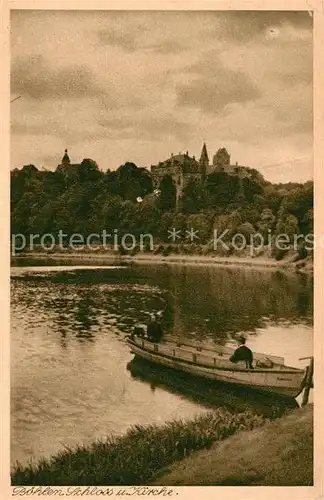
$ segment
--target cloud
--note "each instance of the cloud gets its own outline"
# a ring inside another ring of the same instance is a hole
[[[182,141],[188,139],[192,133],[193,125],[187,122],[181,121],[170,115],[165,116],[151,117],[146,120],[142,124],[140,128],[142,133],[148,138],[153,137],[157,140],[160,140],[164,138],[175,138]]]
[[[11,132],[12,134],[21,135],[43,135],[44,133],[44,126],[40,125],[29,125],[26,123],[13,123],[11,126]],[[48,135],[53,135],[50,131]]]
[[[297,45],[295,40],[278,40],[276,45],[267,51],[267,56],[268,54],[265,76],[271,80],[276,79],[287,85],[295,85],[301,83],[312,85],[313,81],[313,55],[312,38],[308,39],[300,40]]]
[[[217,114],[224,111],[231,103],[244,103],[255,100],[261,95],[259,90],[249,77],[241,71],[237,71],[223,65],[213,52],[209,52],[206,58],[200,61],[187,67],[183,73],[192,74],[193,78],[186,82],[177,84],[177,102],[180,107],[186,106],[191,107],[195,107],[208,114]]]
[[[44,165],[46,165],[50,164],[55,165],[60,163],[60,160],[59,151],[58,154],[53,154],[45,155],[42,157],[42,161]],[[63,157],[63,154],[62,155]]]
[[[70,144],[74,144],[84,140],[92,140],[94,141],[102,139],[110,135],[107,132],[91,123],[87,123],[87,127],[84,127],[84,122],[82,122],[78,125],[74,125],[71,122],[62,124],[52,121],[48,121],[44,117],[42,122],[33,124],[26,123],[25,121],[21,123],[13,123],[11,126],[11,133],[18,136],[31,136],[35,137],[39,136],[41,138],[44,134],[44,129],[46,129],[46,135],[49,137],[55,137],[66,141]]]
[[[307,12],[225,11],[13,11],[11,27],[12,97],[23,95],[11,108],[12,130],[12,165],[47,161],[55,168],[67,146],[73,158],[94,157],[102,167],[114,168],[131,157],[139,166],[149,165],[169,156],[172,151],[189,150],[199,155],[204,140],[212,153],[224,145],[238,162],[257,167],[308,155],[312,148],[312,20]]]
[[[136,39],[134,35],[130,33],[120,32],[110,29],[101,29],[97,31],[98,41],[102,44],[120,48],[128,52],[132,52],[136,50],[137,45],[136,44]]]
[[[168,39],[168,40],[164,41],[144,47],[146,49],[152,50],[154,52],[158,54],[177,54],[181,53],[186,50],[187,50],[187,47],[176,40]]]
[[[39,149],[42,150],[42,138],[44,134],[57,140],[62,140],[63,144],[73,144],[87,140],[99,140],[107,135],[100,126],[96,124],[96,108],[91,100],[87,98],[80,98],[76,103],[76,99],[63,99],[59,100],[49,99],[37,101],[33,99],[21,99],[22,104],[21,107],[11,114],[11,130],[12,136],[19,136],[20,140],[25,136],[33,136],[36,141],[38,137]]]
[[[78,98],[103,95],[104,91],[95,80],[89,68],[84,65],[70,65],[56,69],[52,69],[45,59],[40,54],[32,57],[17,58],[13,63],[11,74],[11,91],[15,93],[35,99],[47,99]]]
[[[271,108],[279,130],[281,135],[288,137],[294,134],[312,134],[313,130],[312,93],[312,86],[300,85],[293,88],[291,87],[282,91],[277,100],[270,103]]]
[[[218,40],[233,40],[242,42],[246,42],[264,35],[270,28],[279,28],[285,26],[291,27],[296,30],[311,30],[313,22],[307,11],[219,11],[215,17],[215,26],[205,31],[205,37],[217,37]]]
[[[106,46],[115,47],[128,53],[132,53],[138,51],[150,51],[157,54],[177,54],[186,50],[186,46],[174,38],[169,38],[169,33],[165,33],[164,36],[160,37],[155,41],[149,41],[153,37],[142,37],[142,31],[135,27],[131,30],[126,32],[125,29],[114,30],[112,29],[101,29],[96,31],[96,33],[99,43]]]
[[[181,141],[187,139],[192,132],[192,124],[178,119],[174,116],[169,114],[164,115],[160,112],[158,116],[151,116],[148,112],[147,114],[137,115],[130,115],[122,117],[110,118],[102,118],[97,121],[99,125],[106,130],[106,136],[113,135],[116,139],[125,138],[135,138],[148,139],[154,141],[169,138],[169,139],[174,138]]]

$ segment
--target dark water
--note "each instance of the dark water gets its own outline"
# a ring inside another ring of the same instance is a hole
[[[284,356],[286,363],[295,366],[306,366],[298,358],[312,354],[313,287],[310,278],[269,270],[213,268],[195,266],[149,265],[109,268],[79,268],[67,261],[57,263],[62,267],[45,267],[44,262],[24,261],[23,267],[18,260],[12,271],[11,294],[11,419],[12,463],[48,456],[67,446],[90,442],[111,433],[121,434],[134,424],[161,423],[172,418],[191,417],[213,406],[231,404],[242,410],[242,403],[251,404],[253,396],[236,394],[222,388],[217,391],[209,387],[195,384],[182,376],[172,378],[170,374],[133,361],[133,357],[123,339],[132,329],[135,323],[147,323],[150,313],[166,308],[166,322],[169,334],[203,340],[207,343],[228,342],[239,332],[245,332],[252,350]]]

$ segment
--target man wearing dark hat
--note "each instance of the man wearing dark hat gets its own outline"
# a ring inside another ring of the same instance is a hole
[[[156,343],[160,342],[163,336],[163,332],[161,323],[160,322],[160,317],[157,315],[152,314],[151,316],[151,320],[147,327],[147,336],[149,341]]]
[[[253,369],[253,354],[251,350],[245,345],[246,340],[244,336],[240,336],[238,340],[239,347],[238,347],[230,358],[230,362],[236,363],[240,361],[245,361],[246,363],[246,368]]]

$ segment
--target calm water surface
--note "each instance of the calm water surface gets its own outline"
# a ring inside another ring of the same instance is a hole
[[[108,435],[124,433],[132,424],[162,423],[173,418],[189,417],[207,410],[209,405],[199,397],[188,396],[181,388],[173,389],[166,384],[156,384],[151,381],[149,372],[136,377],[130,368],[133,357],[124,341],[124,336],[131,331],[135,323],[147,323],[150,313],[167,307],[168,330],[170,335],[202,340],[207,343],[219,342],[228,343],[240,331],[248,336],[248,344],[253,350],[284,356],[286,363],[295,366],[306,366],[298,358],[312,354],[313,287],[310,278],[270,270],[264,271],[252,269],[211,268],[199,266],[149,265],[122,267],[76,266],[67,261],[48,268],[44,262],[34,260],[12,268],[11,295],[11,461],[24,463],[44,456],[48,457],[67,446],[90,442]]]

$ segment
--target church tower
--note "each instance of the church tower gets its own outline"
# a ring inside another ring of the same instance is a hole
[[[67,149],[65,149],[65,153],[62,159],[62,165],[69,165],[70,163],[70,158],[69,158]]]
[[[203,146],[199,162],[200,170],[201,173],[205,176],[208,171],[209,167],[209,160],[206,145],[204,142]]]

